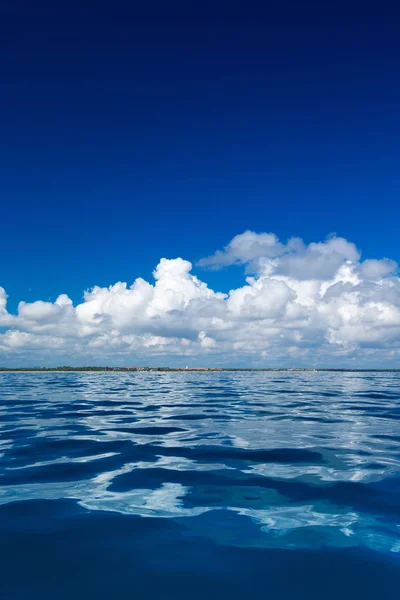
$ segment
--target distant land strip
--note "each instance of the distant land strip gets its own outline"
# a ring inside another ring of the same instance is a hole
[[[400,369],[376,368],[304,368],[244,368],[240,367],[236,368],[222,367],[223,368],[212,367],[208,368],[198,367],[143,367],[139,366],[127,367],[87,366],[76,367],[68,366],[60,366],[58,367],[0,367],[0,372],[400,372]]]

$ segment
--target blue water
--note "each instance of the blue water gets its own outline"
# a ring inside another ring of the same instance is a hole
[[[268,598],[273,599],[399,599],[400,568],[400,373],[184,373],[0,373],[0,597],[5,600],[126,599]]]

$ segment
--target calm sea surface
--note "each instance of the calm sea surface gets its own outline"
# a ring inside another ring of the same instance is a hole
[[[80,600],[237,598],[304,599],[399,599],[400,591],[400,373],[184,373],[0,373],[0,597],[4,600]]]

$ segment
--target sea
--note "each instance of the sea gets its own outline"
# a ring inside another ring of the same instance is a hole
[[[299,600],[396,599],[400,598],[400,373],[380,372],[99,372],[17,372],[0,373],[0,596],[2,600],[256,599]]]

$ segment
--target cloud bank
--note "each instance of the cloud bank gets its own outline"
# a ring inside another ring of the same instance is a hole
[[[244,284],[226,294],[213,290],[192,272],[192,264],[181,258],[170,259],[162,258],[153,273],[154,281],[148,282],[139,277],[130,285],[118,282],[106,288],[96,287],[84,293],[83,302],[75,306],[66,294],[60,294],[54,303],[39,300],[32,303],[20,302],[16,315],[7,312],[7,294],[0,289],[0,365],[37,364],[141,364],[219,366],[228,365],[261,366],[399,366],[400,348],[400,281],[396,263],[389,259],[362,259],[356,246],[345,238],[335,237],[307,245],[297,237],[283,244],[274,234],[247,231],[234,237],[224,248],[198,262],[197,267],[219,269],[241,264],[244,268]]]

